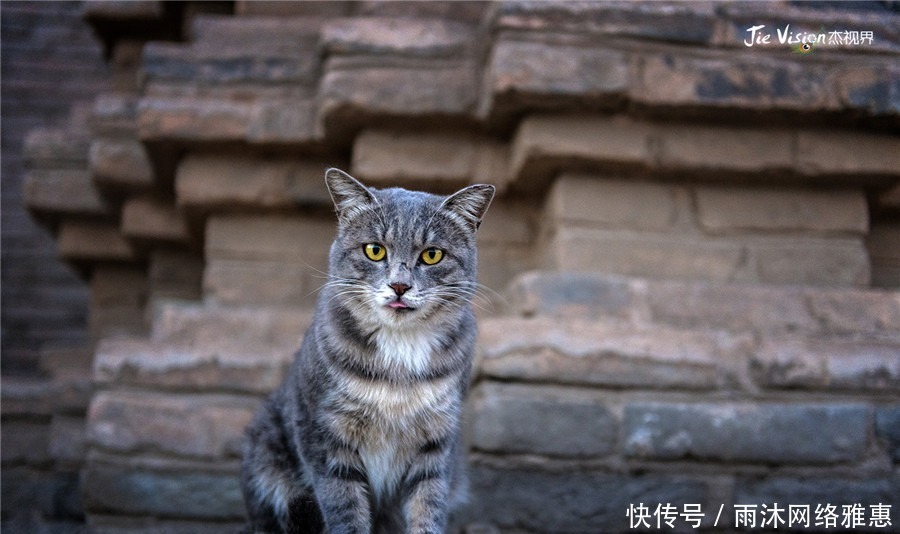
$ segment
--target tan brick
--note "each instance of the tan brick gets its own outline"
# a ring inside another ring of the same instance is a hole
[[[190,240],[187,224],[183,216],[177,208],[169,201],[150,196],[133,197],[126,201],[122,209],[121,232],[126,237],[147,240],[186,243]]]
[[[872,262],[872,284],[878,287],[887,287],[900,288],[900,223],[888,223],[874,222],[866,241],[866,245]]]
[[[342,18],[327,22],[322,26],[319,45],[330,54],[364,54],[421,57],[444,57],[464,54],[470,51],[476,41],[475,27],[454,21],[432,18],[424,19],[420,18],[370,17]]]
[[[144,450],[152,450],[187,457],[220,459],[239,455],[244,430],[258,405],[257,400],[238,397],[203,395],[182,395],[117,391],[100,392],[94,399],[89,410],[87,426],[91,446],[119,453],[132,453]]]
[[[838,232],[864,234],[868,231],[868,209],[865,195],[860,190],[831,190],[767,188],[717,187],[698,187],[696,193],[699,221],[703,228],[712,232],[726,232],[739,230]]]
[[[329,249],[335,232],[336,222],[328,218],[320,218],[304,216],[235,215],[233,216],[215,216],[209,219],[207,226],[206,253],[207,261],[226,259],[256,261],[276,261],[291,262],[312,265],[326,265]]]
[[[129,243],[124,239],[117,225],[109,223],[80,221],[63,221],[60,227],[58,238],[59,253],[61,257],[68,260],[111,261],[132,261],[137,259],[137,255]]]
[[[540,317],[529,319],[503,317],[481,320],[478,344],[482,376],[511,381],[628,387],[709,389],[716,387],[726,378],[727,369],[720,364],[744,357],[752,346],[752,336],[745,334],[726,335],[721,332],[679,330],[659,325],[643,328],[630,325],[570,317],[563,321],[556,317]]]
[[[745,253],[742,245],[736,241],[707,239],[660,233],[649,234],[580,228],[560,227],[545,245],[546,260],[552,268],[563,271],[580,271],[599,272],[656,278],[726,281],[745,276]]]
[[[73,214],[94,216],[105,215],[109,211],[105,203],[98,193],[87,170],[31,170],[26,175],[24,189],[26,206],[33,212],[55,214]]]
[[[206,210],[233,207],[249,207],[284,208],[310,204],[317,205],[331,203],[324,181],[325,164],[305,161],[262,159],[232,156],[198,156],[187,156],[179,165],[176,175],[176,186],[177,202],[181,206]]]
[[[600,116],[564,116],[533,116],[523,119],[514,137],[511,155],[511,175],[516,180],[527,182],[547,180],[564,161],[566,165],[591,164],[621,166],[645,166],[651,163],[650,141],[653,128],[647,124],[620,117],[612,118]]]
[[[175,249],[159,248],[151,252],[148,273],[149,291],[152,298],[164,298],[197,299],[202,298],[202,281],[204,266],[202,258],[199,253],[189,252]]]
[[[307,97],[285,98],[275,100],[267,99],[255,104],[251,110],[250,122],[247,132],[247,141],[256,144],[282,144],[291,143],[298,144],[315,142],[318,138],[318,133],[316,129],[316,117],[317,109],[315,99]]]
[[[101,138],[93,140],[90,147],[90,170],[98,184],[120,189],[135,190],[142,190],[152,187],[154,179],[153,170],[144,146],[135,139],[120,138],[116,139]]]
[[[90,284],[91,293],[90,298],[92,307],[110,308],[115,307],[141,308],[147,300],[147,277],[144,269],[135,267],[98,266],[93,271]]]
[[[301,263],[276,261],[227,260],[218,259],[208,263],[204,274],[203,285],[205,296],[219,303],[236,304],[268,304],[313,306],[317,295],[317,286],[312,284],[313,276],[323,276],[320,285],[324,282],[324,276],[317,273],[326,270],[327,266],[320,264],[316,266]]]
[[[353,152],[352,175],[373,185],[399,183],[432,182],[453,182],[453,187],[470,181],[475,166],[477,153],[477,141],[473,136],[447,133],[397,133],[379,130],[366,130],[355,139]]]
[[[533,207],[530,203],[495,197],[477,233],[478,244],[510,244],[516,246],[528,245],[534,241],[535,231],[535,215]]]
[[[712,169],[721,169],[737,171],[755,171],[777,169],[790,169],[792,161],[792,133],[786,130],[761,129],[757,130],[698,126],[667,126],[659,129],[659,163],[662,167]]]
[[[825,390],[848,390],[874,392],[900,392],[900,344],[892,342],[815,340],[800,338],[778,338],[765,341],[750,361],[754,380],[763,388],[801,388]]]
[[[676,220],[677,204],[673,186],[622,180],[611,180],[589,175],[562,174],[553,184],[545,209],[549,225],[569,223],[606,227],[619,227],[639,229],[662,229],[670,227]]]
[[[832,131],[800,131],[797,135],[795,162],[797,170],[805,174],[883,174],[900,177],[900,139],[894,136],[857,133],[847,133]]]
[[[259,336],[246,339],[245,331],[222,336],[224,329],[220,324],[216,340],[202,344],[179,342],[160,342],[129,338],[109,338],[102,340],[98,347],[93,377],[98,384],[147,388],[158,391],[187,390],[210,392],[222,391],[267,394],[274,390],[282,380],[300,342],[301,327],[290,343],[275,344]]]
[[[149,96],[142,99],[138,112],[138,133],[141,140],[171,139],[202,141],[232,141],[245,139],[253,113],[253,107],[251,103],[231,101],[223,98],[193,98],[181,97],[165,98]]]
[[[771,239],[755,238],[748,245],[750,261],[754,264],[759,281],[766,283],[789,284],[807,284],[819,286],[865,286],[869,284],[871,275],[869,258],[862,239],[775,238]]]
[[[302,334],[311,321],[311,310],[295,307],[222,307],[208,306],[203,303],[166,302],[155,309],[153,339],[194,347],[202,347],[215,353],[234,354],[239,358],[246,358],[247,354],[239,350],[235,352],[234,341],[246,341],[246,346],[272,346],[277,348],[290,347],[297,345]],[[221,332],[228,332],[229,336],[223,336]]]
[[[629,85],[630,73],[627,57],[621,52],[588,40],[578,44],[561,43],[552,38],[545,38],[538,42],[508,38],[501,33],[492,49],[485,70],[484,93],[479,111],[482,116],[499,116],[505,120],[523,109],[538,106],[552,109],[569,108],[584,108],[586,103],[595,109],[612,107],[620,102]]]

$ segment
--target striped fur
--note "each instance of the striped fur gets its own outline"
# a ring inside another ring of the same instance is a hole
[[[470,186],[447,198],[399,189],[371,190],[335,168],[325,174],[338,216],[338,232],[329,255],[329,280],[320,293],[314,319],[282,385],[268,399],[247,428],[241,481],[253,532],[403,533],[443,533],[453,507],[465,498],[465,482],[460,441],[460,416],[467,391],[476,331],[471,301],[475,291],[476,256],[475,233],[494,193],[493,186]],[[366,243],[377,243],[388,250],[385,259],[374,262],[363,254]],[[442,261],[430,266],[419,260],[423,251],[434,246],[444,251]]]

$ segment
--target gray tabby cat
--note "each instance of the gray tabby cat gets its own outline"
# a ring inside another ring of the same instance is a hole
[[[319,295],[315,316],[283,384],[269,398],[247,428],[242,473],[242,486],[253,532],[406,533],[441,533],[445,530],[451,508],[465,498],[466,487],[460,440],[460,414],[468,388],[476,330],[471,301],[476,289],[476,231],[493,197],[493,185],[472,185],[448,197],[397,189],[371,190],[338,169],[328,169],[325,179],[338,215],[338,230],[329,255],[329,279]]]

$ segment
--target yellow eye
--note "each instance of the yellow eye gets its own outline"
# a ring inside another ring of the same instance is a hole
[[[423,251],[421,255],[421,259],[425,264],[429,265],[433,265],[437,263],[442,259],[443,255],[443,251],[439,249],[433,247]]]
[[[386,248],[379,244],[373,243],[365,244],[364,251],[368,258],[373,261],[381,261],[386,255]]]

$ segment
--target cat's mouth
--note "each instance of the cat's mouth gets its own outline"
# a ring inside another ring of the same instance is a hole
[[[402,300],[402,298],[398,298],[397,300],[392,301],[387,304],[387,308],[388,307],[399,312],[407,311],[411,311],[415,309]]]

